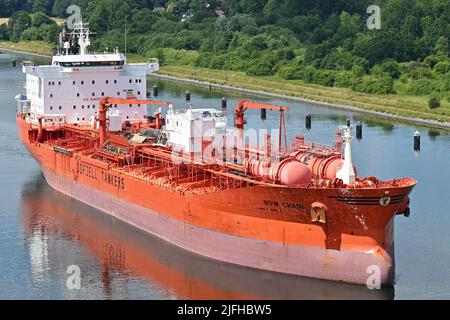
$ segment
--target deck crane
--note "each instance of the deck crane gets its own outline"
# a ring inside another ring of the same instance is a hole
[[[259,103],[243,100],[239,100],[234,113],[235,117],[234,122],[236,128],[242,130],[243,130],[245,125],[246,125],[246,121],[244,117],[245,111],[248,109],[265,109],[279,111],[280,113],[279,136],[279,150],[281,153],[282,145],[282,138],[284,135],[284,142],[287,149],[287,138],[285,122],[284,117],[284,113],[289,108],[281,106]]]
[[[110,107],[115,104],[119,105],[130,104],[155,105],[168,105],[166,106],[173,105],[169,102],[157,101],[146,100],[130,99],[124,99],[105,97],[100,101],[98,118],[99,124],[99,140],[100,146],[104,146],[107,138],[107,116],[106,114]]]

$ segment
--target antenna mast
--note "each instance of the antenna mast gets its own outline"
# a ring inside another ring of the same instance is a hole
[[[78,43],[80,47],[80,55],[86,55],[87,53],[87,47],[90,46],[90,41],[89,37],[91,33],[88,27],[87,28],[88,24],[87,23],[83,23],[82,19],[81,21],[76,23],[75,26],[74,30],[72,34],[73,36],[78,37]]]

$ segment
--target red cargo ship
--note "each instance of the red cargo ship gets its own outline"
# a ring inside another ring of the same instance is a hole
[[[55,189],[90,205],[134,226],[180,247],[204,256],[230,263],[277,272],[361,284],[366,284],[373,271],[383,285],[393,284],[394,279],[394,217],[399,214],[409,215],[409,195],[416,183],[414,179],[406,178],[383,182],[374,177],[358,178],[351,159],[350,125],[338,132],[335,146],[329,147],[305,142],[302,136],[296,136],[291,145],[287,147],[283,115],[287,108],[240,101],[235,111],[235,130],[227,129],[225,114],[213,109],[191,109],[176,112],[170,103],[146,100],[141,97],[145,89],[145,73],[131,77],[131,73],[150,67],[153,72],[157,65],[127,65],[121,54],[87,55],[84,47],[81,54],[56,56],[51,67],[23,66],[27,76],[27,96],[18,96],[19,108],[17,122],[20,138],[41,167],[48,184]],[[276,149],[269,134],[262,146],[244,143],[245,111],[251,107],[280,111],[280,125]],[[146,116],[144,106],[149,104],[167,106],[166,116],[160,110],[152,117]],[[80,25],[79,42],[82,49],[89,33]],[[71,86],[70,90],[61,90],[65,86]],[[119,97],[125,91],[126,98]],[[123,90],[116,89],[123,84]]]

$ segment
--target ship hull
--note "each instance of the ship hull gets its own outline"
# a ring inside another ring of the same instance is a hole
[[[194,226],[140,206],[111,195],[56,175],[47,171],[43,171],[47,183],[54,189],[89,205],[150,234],[156,236],[177,246],[200,255],[225,262],[270,271],[358,284],[366,284],[372,272],[368,267],[373,266],[379,266],[381,283],[385,285],[393,283],[394,262],[389,253],[375,254],[371,252],[361,252],[349,250],[329,250],[315,247],[280,243],[239,237]]]
[[[382,190],[349,190],[277,188],[257,186],[219,191],[203,195],[185,194],[167,188],[147,179],[142,179],[131,173],[121,172],[110,168],[102,162],[80,155],[63,154],[44,144],[30,141],[32,128],[19,116],[17,120],[20,138],[40,166],[49,185],[54,189],[100,210],[135,227],[194,253],[210,258],[243,266],[277,272],[356,284],[392,285],[395,278],[394,245],[394,218],[414,186]],[[310,205],[320,199],[328,209],[326,223],[311,222]],[[385,207],[371,203],[353,204],[354,199],[379,199],[388,191],[393,198],[405,199]]]

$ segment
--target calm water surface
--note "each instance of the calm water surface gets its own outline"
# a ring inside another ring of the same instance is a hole
[[[135,229],[100,212],[50,189],[43,178],[39,168],[18,140],[15,125],[15,95],[20,92],[25,78],[20,69],[11,67],[11,60],[33,60],[38,63],[47,63],[45,59],[33,58],[17,55],[0,54],[0,298],[45,299],[292,299],[437,299],[450,298],[450,169],[450,136],[448,132],[395,123],[366,115],[306,104],[274,100],[263,101],[290,106],[287,121],[288,139],[299,133],[309,139],[330,144],[338,127],[348,118],[364,123],[364,139],[353,143],[354,161],[360,176],[375,175],[383,179],[407,176],[415,177],[420,182],[411,197],[411,218],[399,217],[396,221],[395,240],[396,244],[397,280],[395,288],[379,291],[371,291],[363,287],[270,273],[225,264],[193,255]],[[174,102],[178,106],[185,107],[184,93],[187,88],[193,93],[192,104],[197,107],[220,107],[220,99],[224,93],[149,79],[149,87],[158,82],[160,89],[160,99]],[[261,121],[259,112],[249,110],[247,114],[248,122],[257,128],[276,128],[278,124],[278,113],[267,112],[267,121]],[[66,269],[71,265],[79,265],[82,276],[82,290],[68,290]],[[418,128],[422,134],[422,151],[416,154],[412,149],[412,136]],[[313,128],[308,132],[304,127],[304,116],[308,111],[313,115]],[[238,96],[228,95],[230,117]]]

